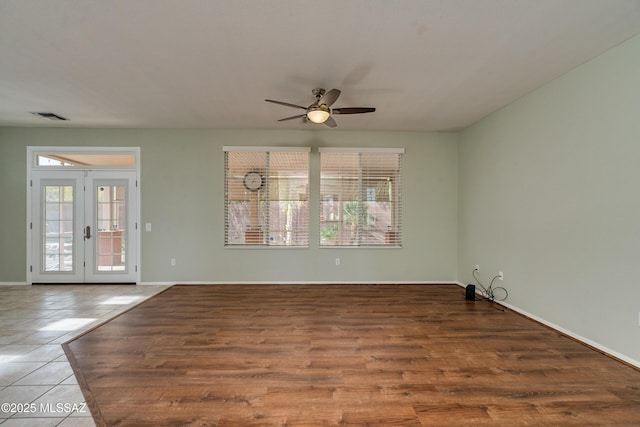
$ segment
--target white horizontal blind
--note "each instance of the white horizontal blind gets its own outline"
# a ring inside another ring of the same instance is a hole
[[[251,147],[224,147],[225,153],[225,245],[274,246],[308,246],[309,236],[309,207],[308,194],[309,172],[309,148]],[[262,184],[259,189],[252,191],[245,186],[245,176],[249,173],[258,173],[262,179]]]
[[[391,149],[368,149],[320,148],[320,246],[401,246],[402,204],[401,198],[402,190],[402,176],[401,169],[403,150]]]

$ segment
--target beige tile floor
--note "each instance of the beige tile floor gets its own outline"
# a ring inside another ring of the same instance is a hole
[[[95,425],[88,408],[84,408],[84,398],[61,345],[75,337],[167,288],[162,286],[103,285],[37,285],[33,286],[0,286],[0,426],[5,427],[27,426],[32,427],[83,427]]]

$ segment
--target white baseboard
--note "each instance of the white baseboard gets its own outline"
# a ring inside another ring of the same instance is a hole
[[[336,282],[328,281],[220,281],[177,281],[175,282],[142,282],[138,285],[175,285],[179,284],[190,285],[245,285],[250,284],[254,285],[267,284],[305,285],[312,285],[329,284],[340,285],[363,284],[399,284],[422,285],[453,284],[459,284],[459,282],[453,281],[340,281]]]
[[[512,304],[501,301],[499,304],[509,309],[548,327],[597,350],[631,365],[640,368],[640,361],[631,358],[623,354],[617,352],[589,339],[564,328],[530,313]],[[463,287],[467,286],[459,282],[455,282],[460,286]]]
[[[140,282],[136,284],[140,286],[172,286],[176,284],[175,282]]]
[[[197,285],[220,285],[225,284],[232,285],[255,284],[289,284],[304,285],[327,284],[343,284],[347,285],[352,284],[400,284],[423,285],[452,284],[460,284],[459,282],[453,281],[338,281],[334,282],[330,281],[174,281],[172,282],[140,282],[137,284],[142,286],[149,285],[171,286],[176,284]],[[30,285],[30,283],[24,282],[0,282],[0,286]]]

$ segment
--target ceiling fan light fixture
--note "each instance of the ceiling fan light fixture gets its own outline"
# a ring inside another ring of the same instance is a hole
[[[362,107],[330,108],[336,101],[342,92],[338,89],[332,89],[327,92],[321,88],[317,88],[312,91],[317,100],[314,103],[307,107],[295,104],[269,99],[265,99],[265,101],[305,111],[305,113],[279,119],[278,122],[293,120],[302,118],[304,122],[310,122],[318,124],[324,124],[330,128],[335,128],[337,124],[332,115],[372,113],[377,110],[372,107]]]
[[[311,122],[319,124],[323,123],[329,118],[330,114],[329,108],[323,105],[319,106],[313,106],[309,107],[309,109],[307,113],[307,117]]]

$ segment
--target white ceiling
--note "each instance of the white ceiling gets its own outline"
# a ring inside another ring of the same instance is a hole
[[[377,107],[373,114],[335,116],[339,129],[440,131],[463,128],[640,32],[640,0],[223,0],[1,0],[0,5],[0,125],[104,127],[310,129],[331,131],[327,126],[291,121],[277,123],[277,119],[297,114],[302,111],[264,102],[268,98],[306,106],[313,102],[312,88],[340,88],[343,94],[333,107]],[[71,119],[59,124],[30,114],[35,111],[52,112]]]

